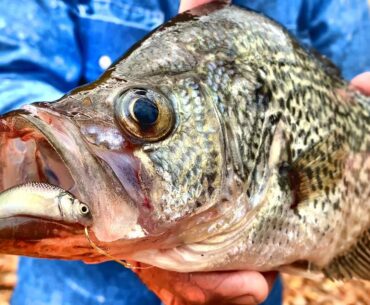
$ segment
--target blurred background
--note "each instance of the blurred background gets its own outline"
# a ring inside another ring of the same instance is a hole
[[[0,255],[0,305],[8,305],[14,287],[16,283],[16,272],[18,260],[17,256],[12,256]]]

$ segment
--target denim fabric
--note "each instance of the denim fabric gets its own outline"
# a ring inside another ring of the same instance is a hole
[[[283,293],[283,285],[282,280],[280,276],[278,276],[272,289],[267,299],[262,303],[259,305],[280,305],[282,304],[283,296],[282,291]]]
[[[245,1],[247,0],[235,0],[233,2],[242,6],[246,5],[254,10],[259,11],[274,19],[288,28],[291,33],[298,37],[301,43],[305,45],[316,49],[329,58],[341,69],[343,75],[347,80],[362,72],[370,70],[370,58],[369,54],[370,40],[370,12],[367,0],[338,1],[330,0],[291,0],[293,1],[275,0],[271,1],[263,0]]]
[[[81,262],[75,262],[48,260],[31,259],[27,258],[21,260],[18,273],[19,278],[19,282],[13,295],[11,304],[16,305],[96,305],[104,304],[109,305],[158,305],[162,303],[144,286],[133,272],[114,262],[105,263],[93,265],[87,265]]]
[[[114,61],[139,39],[160,24],[176,14],[178,7],[178,1],[168,0],[25,0],[1,0],[0,5],[0,113],[13,109],[33,101],[48,101],[56,99],[76,86],[96,79],[110,63]],[[348,80],[361,71],[370,70],[370,25],[369,10],[365,0],[338,1],[332,0],[321,1],[317,0],[237,0],[233,3],[262,12],[286,26],[303,44],[315,48],[333,60],[342,70]],[[146,289],[131,272],[114,263],[108,263],[97,265],[88,265],[78,262],[66,262],[23,258],[20,263],[19,274],[19,282],[12,299],[12,305],[71,305],[120,304],[124,305],[143,304],[160,304],[159,300]],[[281,283],[279,279],[265,304],[276,305],[281,304]]]

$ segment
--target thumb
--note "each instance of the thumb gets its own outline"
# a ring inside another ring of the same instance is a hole
[[[212,0],[181,0],[179,9],[179,13],[181,13],[185,11],[196,7],[207,3],[214,2],[216,1]],[[227,1],[222,1],[227,3],[232,1],[231,0]],[[219,0],[218,1],[219,3]]]
[[[370,96],[370,72],[366,72],[357,76],[351,81],[351,85],[362,92],[364,94]]]

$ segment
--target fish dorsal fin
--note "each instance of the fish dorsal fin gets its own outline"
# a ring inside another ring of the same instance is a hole
[[[370,280],[370,226],[359,238],[356,244],[355,244],[345,253],[335,257],[323,271],[329,277],[335,279],[344,279],[357,278],[359,279]]]

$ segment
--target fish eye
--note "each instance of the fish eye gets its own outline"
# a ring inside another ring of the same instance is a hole
[[[130,110],[130,114],[135,121],[144,129],[147,128],[152,125],[157,121],[159,113],[158,107],[155,102],[154,102],[149,99],[144,97],[145,98],[139,98],[132,102],[131,104],[132,106]]]
[[[80,212],[82,215],[86,215],[90,213],[89,207],[85,204],[81,203],[80,202],[79,210],[80,208]]]
[[[125,92],[120,96],[117,99],[115,103],[115,113],[117,121],[125,133],[135,142],[154,142],[164,138],[172,130],[174,123],[174,114],[172,106],[169,100],[159,93],[149,89],[133,88]]]

